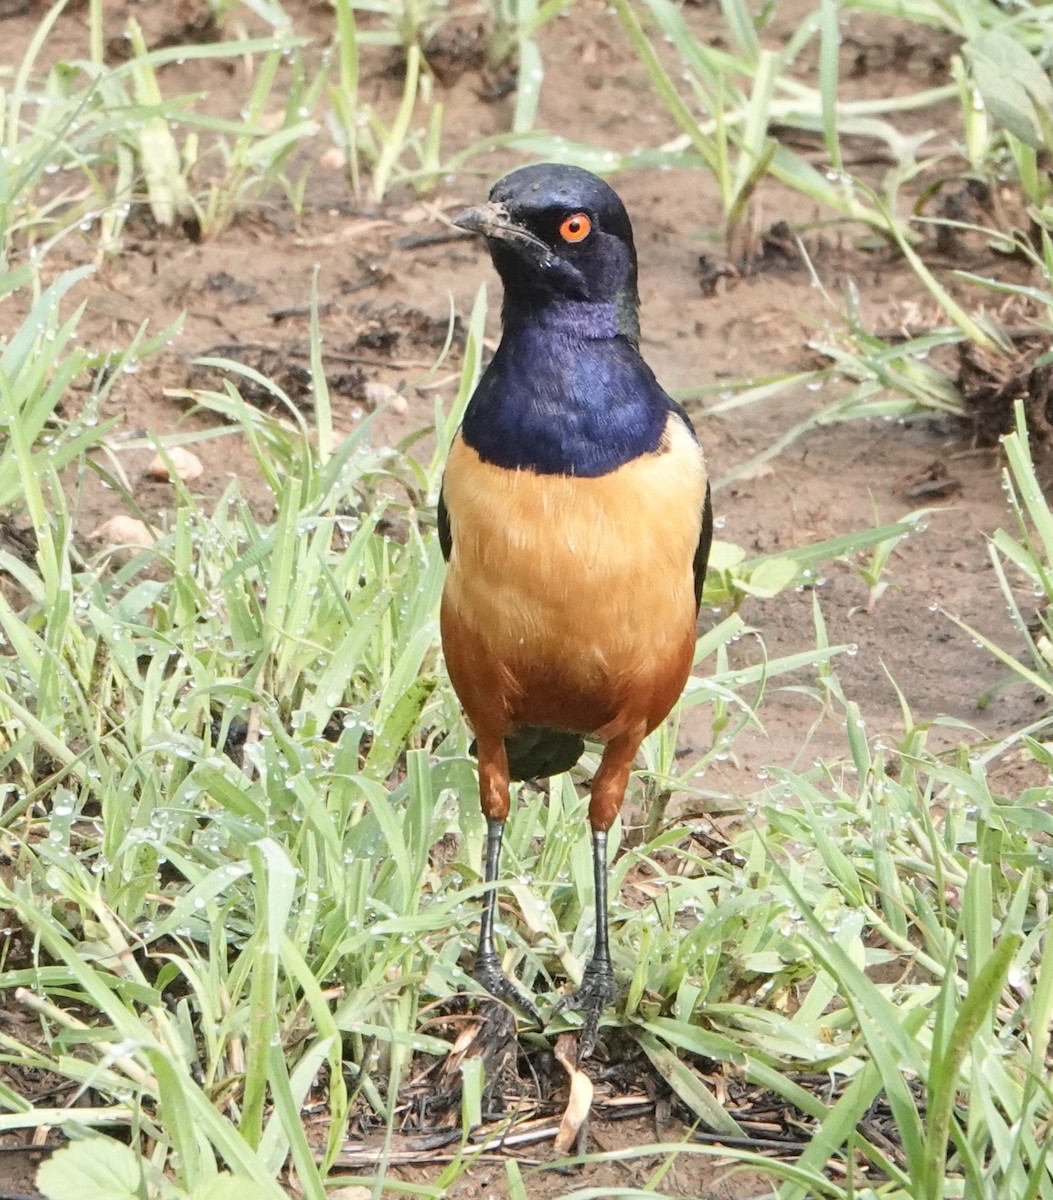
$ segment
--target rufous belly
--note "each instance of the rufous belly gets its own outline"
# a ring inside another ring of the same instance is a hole
[[[673,415],[662,447],[598,478],[546,475],[488,465],[458,437],[451,449],[443,487],[453,541],[442,605],[443,644],[451,680],[475,729],[503,733],[518,725],[546,725],[610,738],[639,725],[646,732],[663,719],[680,694],[692,662],[695,624],[693,558],[699,537],[707,476],[701,451],[682,421]]]

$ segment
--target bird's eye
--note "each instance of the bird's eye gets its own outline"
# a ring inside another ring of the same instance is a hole
[[[583,212],[579,212],[566,217],[561,224],[559,232],[561,236],[566,242],[573,243],[581,242],[590,234],[592,226],[591,221],[587,214]]]

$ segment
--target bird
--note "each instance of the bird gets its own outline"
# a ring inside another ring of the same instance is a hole
[[[471,397],[447,455],[437,512],[439,542],[447,564],[440,610],[441,639],[449,676],[474,735],[481,808],[486,820],[484,891],[473,977],[485,990],[544,1024],[534,1001],[503,973],[494,940],[496,894],[511,781],[547,777],[573,768],[589,739],[604,745],[589,800],[595,903],[595,942],[578,988],[555,1007],[582,1015],[577,1054],[580,1062],[593,1052],[603,1011],[618,998],[609,941],[607,835],[622,806],[633,762],[644,738],[665,719],[681,695],[694,659],[696,623],[713,530],[713,510],[704,455],[688,414],[662,388],[639,352],[637,258],[629,215],[615,190],[597,175],[572,165],[537,163],[515,169],[494,184],[485,203],[453,218],[453,226],[483,237],[503,285],[500,341]]]

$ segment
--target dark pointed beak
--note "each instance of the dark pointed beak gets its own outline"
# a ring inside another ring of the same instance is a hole
[[[468,209],[453,218],[452,224],[456,227],[471,233],[487,236],[497,223],[498,211],[495,205],[486,204]],[[499,214],[507,221],[507,214],[501,209]]]
[[[535,255],[539,252],[546,259],[551,256],[551,252],[544,242],[528,229],[513,220],[504,205],[491,201],[458,214],[451,223],[456,227],[491,240],[516,243],[525,243],[534,247]]]

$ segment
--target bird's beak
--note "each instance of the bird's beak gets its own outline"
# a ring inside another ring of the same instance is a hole
[[[502,221],[507,225],[508,221],[506,210],[496,205],[488,203],[483,205],[465,210],[451,220],[453,225],[468,232],[485,236],[490,235],[492,230]]]
[[[467,210],[456,216],[451,223],[456,227],[491,240],[529,243],[548,256],[551,252],[544,242],[529,230],[513,221],[504,205],[493,202],[487,203]]]

